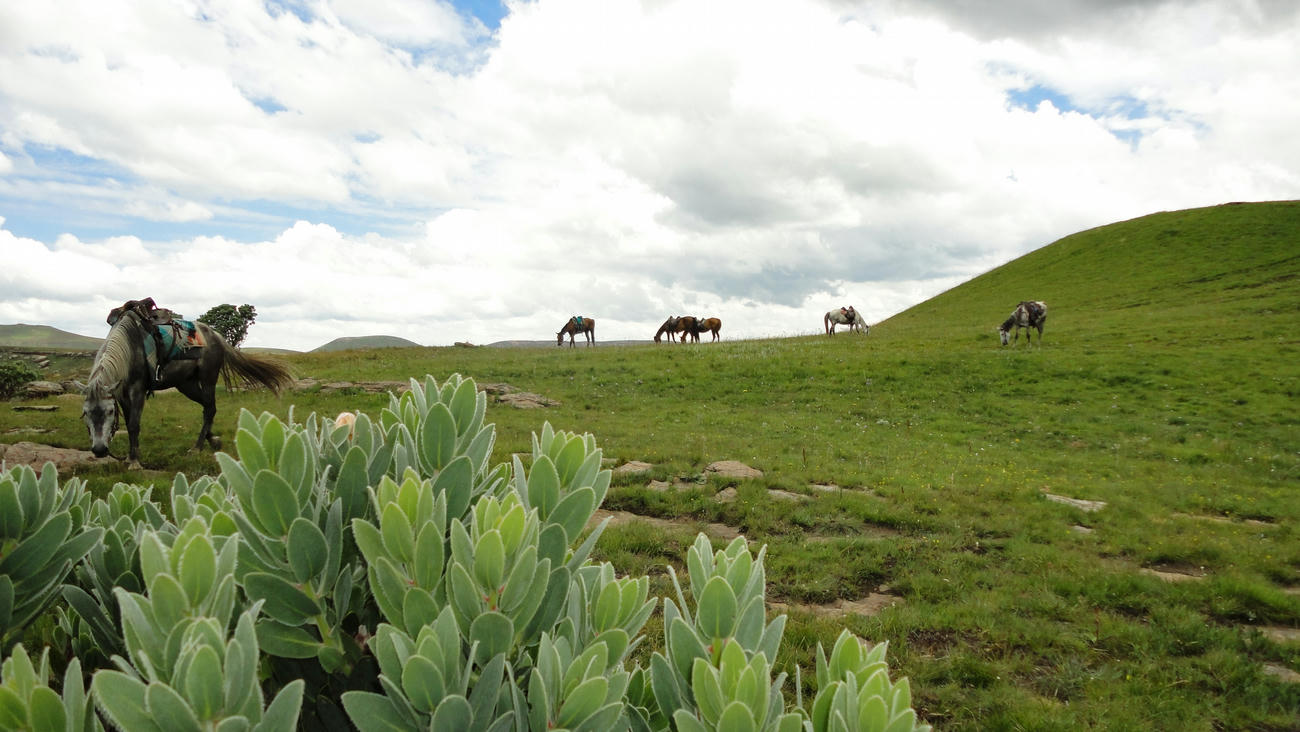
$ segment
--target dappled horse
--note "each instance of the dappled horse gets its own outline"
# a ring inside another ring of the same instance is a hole
[[[654,338],[654,342],[659,343],[663,335],[667,334],[670,342],[674,342],[674,337],[679,316],[669,316],[655,333]]]
[[[206,441],[215,451],[221,447],[220,439],[211,433],[216,410],[216,383],[220,375],[229,390],[235,377],[244,385],[262,384],[278,394],[294,381],[287,367],[276,360],[243,353],[227,344],[220,334],[201,322],[194,323],[197,341],[202,343],[196,358],[166,361],[162,353],[155,356],[163,366],[158,374],[145,351],[155,347],[155,327],[135,308],[129,307],[134,301],[110,314],[111,330],[95,357],[88,383],[83,386],[83,418],[91,439],[91,452],[97,457],[109,456],[109,445],[118,425],[119,408],[126,422],[129,444],[129,467],[139,468],[139,431],[145,398],[155,391],[174,387],[203,408],[203,422],[194,446],[198,450]]]
[[[582,333],[586,336],[588,346],[594,346],[594,334],[595,322],[592,318],[580,316],[572,316],[557,333],[557,346],[562,345],[564,335],[568,333],[570,342],[570,347],[574,347],[574,336],[578,333]]]
[[[1047,305],[1041,301],[1022,301],[998,329],[1002,346],[1008,345],[1011,338],[1011,333],[1014,329],[1014,339],[1017,343],[1020,330],[1025,328],[1027,343],[1031,342],[1031,329],[1035,328],[1039,331],[1041,345],[1043,329],[1047,315]]]
[[[851,305],[827,312],[824,317],[824,327],[827,335],[834,335],[836,325],[848,325],[850,332],[857,330],[864,334],[868,333],[869,327],[862,316]]]
[[[721,319],[714,317],[697,320],[697,334],[706,331],[712,332],[712,341],[718,341],[720,338],[719,334],[722,324]]]

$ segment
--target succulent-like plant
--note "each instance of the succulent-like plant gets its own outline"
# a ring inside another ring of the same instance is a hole
[[[59,487],[55,465],[46,462],[39,476],[28,466],[17,466],[0,472],[0,653],[12,645],[30,621],[45,609],[56,596],[62,583],[72,569],[100,540],[104,532],[103,528],[85,525],[91,496],[85,494],[84,483],[74,477]]]
[[[62,693],[56,692],[47,685],[50,677],[49,648],[43,650],[38,664],[34,664],[23,646],[18,644],[0,666],[0,730],[30,730],[34,732],[93,732],[104,729],[94,713],[90,698],[83,684],[81,663],[74,657],[67,667],[61,686]]]
[[[906,678],[894,683],[890,681],[885,658],[888,644],[883,642],[872,647],[845,629],[837,639],[828,660],[820,643],[817,649],[816,674],[818,691],[813,701],[810,718],[805,727],[812,732],[896,732],[929,731],[931,726],[917,723],[915,711],[911,708],[910,684]]]
[[[260,653],[253,623],[261,609],[260,601],[240,615],[232,637],[228,629],[236,600],[234,572],[238,542],[234,538],[214,536],[203,518],[193,517],[174,536],[146,530],[141,534],[140,561],[147,584],[147,595],[115,589],[122,616],[122,629],[128,656],[112,658],[119,670],[98,670],[94,675],[91,689],[98,707],[116,728],[147,731],[219,729],[288,732],[296,727],[303,689],[301,679],[283,687],[269,706],[264,706],[258,675]]]

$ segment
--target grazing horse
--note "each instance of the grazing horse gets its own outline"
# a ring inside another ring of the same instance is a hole
[[[1031,342],[1031,329],[1035,328],[1039,331],[1041,345],[1043,329],[1047,315],[1047,305],[1041,301],[1022,301],[998,329],[1002,346],[1008,345],[1011,338],[1011,333],[1014,329],[1014,339],[1017,343],[1020,330],[1025,328],[1027,343]]]
[[[849,325],[850,332],[857,330],[864,334],[868,333],[869,327],[862,316],[851,305],[827,312],[824,317],[825,331],[827,335],[834,335],[836,325]]]
[[[570,341],[570,347],[574,347],[574,336],[578,333],[582,333],[586,336],[588,346],[594,346],[595,339],[594,334],[595,322],[592,318],[580,316],[573,316],[561,329],[557,334],[557,346],[562,345],[564,335],[568,333]]]
[[[656,332],[654,336],[654,342],[659,343],[663,335],[667,334],[670,342],[674,341],[674,335],[676,331],[677,324],[680,318],[677,316],[670,316],[660,327]]]
[[[688,337],[692,338],[694,342],[699,342],[700,324],[700,318],[693,316],[680,316],[677,320],[677,324],[675,328],[676,333],[680,334],[681,343],[685,343]]]
[[[712,332],[712,341],[718,341],[720,338],[719,334],[722,324],[721,319],[714,317],[697,320],[697,334],[706,331]]]
[[[146,342],[154,339],[153,328],[132,308],[119,314],[94,360],[88,383],[82,387],[84,398],[82,415],[91,439],[91,453],[100,458],[109,455],[109,444],[117,428],[119,408],[126,422],[129,443],[128,468],[139,469],[139,434],[144,400],[154,391],[173,387],[203,408],[203,421],[194,448],[199,450],[206,441],[215,451],[221,447],[220,439],[211,433],[216,409],[216,383],[220,375],[230,389],[235,375],[245,385],[260,383],[278,394],[292,383],[292,376],[287,367],[277,360],[246,354],[228,345],[218,333],[202,322],[194,323],[204,345],[197,359],[175,360],[166,363],[158,375],[146,355]]]

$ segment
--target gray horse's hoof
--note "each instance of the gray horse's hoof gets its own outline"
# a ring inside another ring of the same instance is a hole
[[[209,445],[214,451],[218,451],[222,449],[222,442],[220,438],[215,436],[209,437]]]

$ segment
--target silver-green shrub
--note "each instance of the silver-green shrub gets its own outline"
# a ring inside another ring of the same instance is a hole
[[[487,402],[472,380],[454,375],[441,384],[430,376],[391,398],[376,421],[362,413],[346,419],[240,414],[235,456],[218,453],[219,476],[174,479],[168,512],[158,508],[147,489],[120,484],[93,505],[76,480],[59,490],[52,468],[0,473],[0,592],[0,631],[15,638],[62,587],[69,609],[57,610],[65,642],[84,659],[95,659],[88,707],[68,680],[60,701],[66,717],[80,703],[93,727],[96,708],[109,725],[123,729],[250,730],[348,724],[369,730],[775,730],[909,730],[917,727],[906,680],[890,682],[882,645],[870,648],[846,630],[828,657],[818,647],[817,692],[808,708],[782,693],[787,675],[774,670],[787,619],[766,617],[764,548],[754,554],[742,537],[717,550],[702,533],[686,553],[686,583],[669,567],[673,597],[650,598],[647,577],[619,577],[611,565],[589,560],[606,523],[587,529],[611,484],[594,437],[541,427],[528,457],[491,465],[496,429],[484,420]],[[54,715],[55,698],[25,681],[17,691],[0,691],[0,720]],[[662,599],[663,644],[643,666],[636,651]],[[43,677],[22,652],[15,652],[13,678]]]

